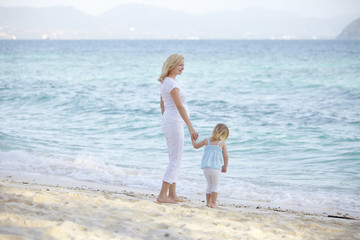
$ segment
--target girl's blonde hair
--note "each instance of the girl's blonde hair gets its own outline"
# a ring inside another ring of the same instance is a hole
[[[163,64],[162,71],[162,72],[158,80],[159,81],[162,83],[164,81],[165,77],[167,77],[170,71],[171,71],[176,67],[179,65],[180,61],[184,59],[184,56],[180,54],[173,54],[169,56]]]
[[[229,134],[229,130],[227,126],[224,124],[220,123],[216,125],[213,131],[212,135],[210,139],[213,141],[220,140],[224,141],[228,138]]]

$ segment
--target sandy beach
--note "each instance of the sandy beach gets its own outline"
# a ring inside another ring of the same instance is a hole
[[[229,204],[222,204],[220,209],[208,209],[200,199],[191,199],[187,202],[175,205],[157,203],[155,193],[143,191],[135,191],[114,186],[102,186],[92,183],[67,180],[50,176],[32,175],[19,175],[1,172],[0,177],[0,239],[168,239],[334,239],[360,239],[360,220],[356,217],[339,214],[335,216],[275,209]]]

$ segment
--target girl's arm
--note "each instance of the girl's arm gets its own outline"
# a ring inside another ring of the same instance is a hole
[[[162,116],[164,113],[164,103],[162,97],[160,97],[160,105]]]
[[[204,146],[205,144],[206,146],[207,139],[205,139],[198,143],[196,143],[196,140],[192,139],[192,144],[195,149],[198,149]]]
[[[223,148],[223,152],[224,164],[222,167],[222,172],[226,173],[228,164],[228,154],[226,144],[226,142],[224,142],[224,144],[222,148]]]
[[[191,136],[191,140],[192,139],[196,140],[198,137],[198,135],[193,126],[190,120],[185,108],[182,103],[179,90],[178,88],[174,88],[170,93],[178,110],[180,115],[188,127]]]

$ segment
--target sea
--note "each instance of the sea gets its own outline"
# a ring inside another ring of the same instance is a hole
[[[186,67],[177,80],[187,93],[187,100],[190,110],[190,118],[201,140],[210,136],[216,123],[224,123],[231,129],[227,144],[229,159],[228,172],[221,175],[219,202],[225,199],[237,203],[295,209],[326,208],[341,213],[351,213],[360,216],[360,41],[323,40],[81,40],[1,40],[0,48],[0,170],[16,172],[20,174],[34,173],[117,186],[121,189],[126,187],[150,190],[155,196],[159,192],[168,160],[167,146],[161,127],[160,92],[158,79],[164,60],[172,53],[184,54]],[[177,187],[178,195],[205,198],[206,182],[200,167],[203,149],[193,149],[189,133],[185,128],[185,147]]]

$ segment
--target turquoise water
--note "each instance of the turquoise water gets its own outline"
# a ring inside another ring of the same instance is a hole
[[[177,79],[186,91],[192,121],[201,139],[209,136],[214,126],[221,121],[230,127],[230,136],[228,140],[229,162],[228,173],[222,175],[220,196],[239,201],[287,206],[291,205],[301,207],[326,206],[331,209],[360,212],[360,41],[0,41],[0,169],[58,175],[87,181],[150,189],[157,193],[167,164],[167,148],[161,129],[161,114],[159,104],[159,85],[157,81],[164,59],[173,52],[182,53],[185,57],[185,71]],[[177,190],[183,195],[203,195],[206,185],[200,166],[202,150],[193,150],[187,130],[185,149]]]

